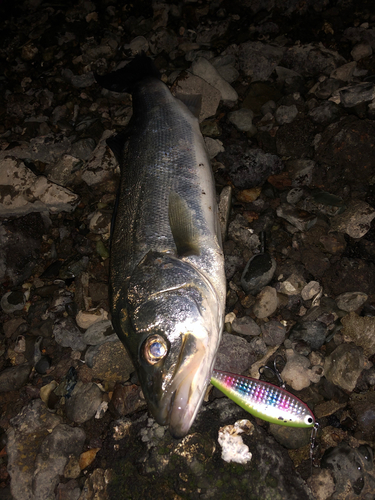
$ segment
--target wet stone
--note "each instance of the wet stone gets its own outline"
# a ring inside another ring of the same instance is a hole
[[[321,287],[318,281],[311,281],[305,285],[302,290],[301,293],[302,298],[306,301],[313,299],[321,290]]]
[[[338,308],[344,311],[348,312],[355,311],[361,307],[368,299],[368,295],[364,293],[360,292],[346,292],[336,297],[336,301]]]
[[[79,483],[73,479],[72,480],[67,482],[68,483],[61,483],[57,486],[56,493],[58,500],[79,500],[81,494],[81,490],[79,486]]]
[[[109,410],[113,413],[118,417],[125,416],[135,412],[140,408],[146,406],[146,402],[141,396],[141,390],[140,386],[134,384],[130,385],[123,385],[119,383],[116,383],[113,393],[113,395],[109,405]]]
[[[270,432],[276,440],[279,443],[284,446],[288,449],[296,449],[301,448],[309,444],[310,441],[311,429],[295,428],[274,424],[270,424]]]
[[[118,338],[113,329],[112,324],[110,320],[103,320],[95,323],[88,328],[85,332],[83,338],[84,342],[88,345],[98,345],[110,341],[114,341],[118,339]]]
[[[375,209],[365,202],[361,200],[356,200],[351,202],[351,203],[345,212],[333,218],[331,222],[331,230],[333,231],[344,232],[353,238],[361,238],[368,232],[371,226],[371,222],[375,216]]]
[[[313,214],[307,212],[303,210],[299,210],[293,207],[286,203],[284,203],[277,208],[276,212],[278,216],[286,220],[300,231],[305,231],[309,229],[315,225],[317,221],[317,217]]]
[[[341,332],[345,340],[349,342],[353,342],[358,346],[362,347],[365,355],[369,357],[375,354],[375,317],[366,316],[364,317],[358,316],[355,312],[351,312],[342,318],[341,321],[343,328]]]
[[[78,328],[71,317],[60,319],[54,326],[53,332],[56,342],[60,345],[64,347],[69,347],[73,350],[82,351],[86,348],[87,345],[83,339],[83,335]]]
[[[285,106],[283,105],[278,107],[276,111],[275,116],[277,123],[280,125],[291,123],[296,117],[298,113],[298,109],[297,108],[294,104],[290,106]]]
[[[256,322],[252,318],[245,316],[241,318],[235,318],[232,323],[232,327],[233,331],[239,334],[243,335],[258,336],[261,332],[260,328]]]
[[[373,100],[375,96],[375,85],[370,82],[365,82],[356,85],[352,87],[348,87],[339,91],[341,103],[344,107],[350,108],[355,106],[363,102],[367,102]]]
[[[362,445],[357,448],[351,448],[348,444],[344,442],[333,448],[329,448],[323,456],[320,467],[330,469],[334,478],[336,490],[334,495],[338,498],[345,498],[350,491],[352,498],[361,498],[371,497],[375,487],[375,476],[373,462],[373,453],[371,448],[366,445]]]
[[[71,397],[66,398],[66,414],[68,419],[76,423],[81,424],[91,419],[95,414],[102,401],[102,395],[101,391],[97,385],[93,383],[84,384],[82,381],[78,381],[72,393]]]
[[[116,382],[123,382],[127,381],[134,370],[132,362],[128,354],[120,340],[108,342],[95,347],[91,357],[92,376],[101,380]]]
[[[271,316],[275,312],[277,308],[279,303],[277,295],[276,289],[268,286],[266,286],[258,295],[255,303],[253,307],[253,312],[256,317],[260,319],[265,318]]]
[[[10,314],[16,311],[23,309],[26,301],[25,297],[22,291],[16,292],[8,292],[2,296],[0,304],[2,309],[6,314]]]
[[[361,439],[372,441],[375,439],[375,392],[368,392],[364,394],[357,394],[353,393],[350,400],[350,405],[355,412],[358,424],[358,428],[361,433],[360,438]]]
[[[222,153],[218,156],[218,160],[226,165],[229,171],[229,175],[235,187],[242,189],[247,189],[262,185],[269,176],[278,174],[284,169],[283,164],[278,156],[266,153],[259,149],[250,149],[248,146],[240,144],[233,144],[226,148],[224,153]]]
[[[279,346],[284,342],[286,334],[286,329],[284,325],[278,321],[274,320],[270,320],[269,322],[262,324],[261,329],[262,333],[262,337],[266,345],[271,346]]]
[[[242,215],[238,214],[235,219],[235,220],[230,223],[228,229],[228,237],[236,243],[241,245],[251,250],[255,250],[260,244],[259,237],[250,230],[249,225],[246,220]]]
[[[24,386],[28,380],[28,378],[32,368],[28,363],[8,368],[0,372],[0,393],[5,392],[17,390]]]
[[[281,374],[281,376],[285,383],[289,385],[294,389],[298,391],[308,387],[312,381],[316,382],[320,381],[321,371],[319,376],[316,370],[309,369],[310,363],[309,359],[291,349],[287,349],[286,352],[287,362]]]
[[[236,373],[244,373],[256,359],[256,356],[252,353],[246,340],[240,337],[224,332],[218,351],[215,365],[215,369]]]
[[[356,385],[358,379],[364,367],[364,358],[362,349],[352,344],[341,344],[326,358],[324,368],[325,377],[330,381],[341,388],[348,391],[353,391]]]
[[[318,321],[305,321],[294,326],[288,338],[292,341],[302,340],[311,346],[312,349],[317,350],[324,344],[327,333],[327,328],[322,322]]]
[[[248,262],[245,267],[241,277],[241,285],[245,292],[255,295],[261,291],[264,287],[270,283],[274,275],[276,268],[276,260],[267,253],[261,253],[253,256]]]
[[[241,109],[231,112],[228,116],[229,121],[235,125],[240,131],[246,132],[257,131],[253,124],[252,121],[254,114],[251,110],[245,108],[241,108]]]

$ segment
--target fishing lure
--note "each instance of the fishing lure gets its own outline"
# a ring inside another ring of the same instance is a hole
[[[273,384],[248,377],[221,371],[214,369],[211,379],[211,383],[220,390],[228,397],[248,412],[259,418],[276,424],[293,427],[317,429],[317,424],[315,418],[309,407],[298,398],[284,389]]]

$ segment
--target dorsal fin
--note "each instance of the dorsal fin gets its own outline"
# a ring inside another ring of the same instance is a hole
[[[184,199],[180,195],[173,191],[171,191],[169,195],[169,222],[174,241],[177,249],[177,253],[179,257],[184,257],[192,255],[200,255],[198,239],[198,232],[195,226],[192,213]]]

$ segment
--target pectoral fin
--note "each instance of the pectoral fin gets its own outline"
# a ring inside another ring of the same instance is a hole
[[[198,239],[198,232],[195,226],[192,213],[184,199],[180,195],[173,191],[171,191],[169,195],[169,222],[175,244],[177,249],[177,253],[179,257],[184,257],[192,255],[200,255]]]

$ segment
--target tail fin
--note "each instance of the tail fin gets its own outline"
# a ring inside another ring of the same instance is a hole
[[[94,75],[97,82],[102,87],[115,92],[127,92],[131,93],[135,86],[142,80],[149,77],[154,77],[160,79],[160,74],[152,60],[143,53],[143,54],[137,56],[128,64],[124,67],[118,70],[103,76],[96,74]]]

